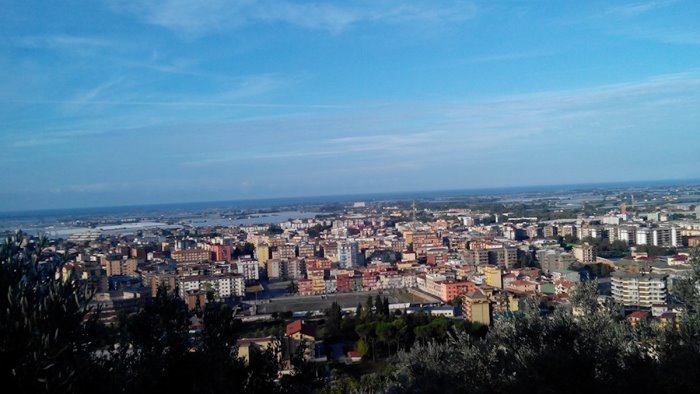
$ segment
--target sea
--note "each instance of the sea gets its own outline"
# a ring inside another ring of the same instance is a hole
[[[535,186],[470,189],[375,193],[258,199],[138,205],[21,211],[0,212],[0,232],[6,232],[21,228],[29,232],[39,232],[51,226],[53,231],[64,233],[68,230],[86,229],[80,225],[81,221],[97,218],[128,218],[133,217],[136,225],[130,227],[139,228],[139,218],[147,217],[158,225],[164,225],[167,218],[172,225],[173,219],[179,222],[187,222],[193,226],[231,225],[277,223],[292,219],[313,218],[317,213],[313,209],[323,205],[357,202],[406,201],[414,200],[438,202],[470,197],[495,197],[520,199],[523,195],[534,194],[554,195],[560,193],[589,192],[597,190],[637,189],[661,187],[700,185],[699,180],[668,180]],[[222,217],[219,213],[225,210],[254,213],[243,218]]]

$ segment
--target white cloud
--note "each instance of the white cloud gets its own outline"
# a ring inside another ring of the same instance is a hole
[[[700,32],[677,30],[673,28],[667,30],[630,28],[625,30],[619,31],[619,34],[628,37],[636,39],[648,40],[658,42],[665,44],[692,45],[700,45]]]
[[[398,1],[377,0],[348,3],[287,1],[277,0],[206,1],[172,0],[157,2],[144,0],[135,2],[127,1],[114,1],[109,3],[114,10],[132,15],[143,19],[148,23],[166,28],[188,36],[198,36],[212,32],[239,28],[254,23],[280,23],[313,30],[324,30],[333,33],[339,33],[359,23],[414,24],[436,24],[461,22],[476,17],[478,10],[474,3],[462,1],[439,2],[419,1],[409,3]]]
[[[599,138],[608,139],[634,131],[649,132],[650,123],[669,121],[679,112],[688,112],[700,105],[700,71],[666,75],[635,82],[606,85],[584,89],[542,92],[498,97],[491,100],[390,104],[380,107],[335,111],[325,115],[283,116],[268,120],[234,123],[210,130],[211,136],[225,142],[229,138],[244,139],[245,148],[223,152],[215,150],[186,159],[181,164],[186,167],[194,168],[256,160],[292,160],[298,162],[320,157],[349,157],[373,160],[381,158],[382,163],[419,157],[454,158],[474,157],[499,151],[513,152],[542,145],[567,146],[564,141],[589,143]]]
[[[107,47],[111,45],[110,41],[103,39],[94,37],[67,35],[51,35],[47,36],[32,36],[16,37],[10,41],[14,46],[26,48],[37,48],[58,49],[63,50],[67,49],[76,50],[82,50],[86,48],[96,48]]]
[[[624,17],[633,17],[656,10],[670,6],[676,2],[675,0],[661,0],[659,1],[651,1],[630,3],[622,5],[610,7],[607,11],[606,14]]]

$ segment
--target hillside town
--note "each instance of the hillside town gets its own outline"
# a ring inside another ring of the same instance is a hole
[[[664,202],[648,206],[630,206],[624,203],[593,216],[578,211],[573,218],[545,220],[535,217],[517,217],[501,208],[498,213],[477,209],[452,207],[436,209],[429,204],[356,202],[312,219],[294,219],[271,224],[203,227],[151,228],[126,234],[101,234],[97,231],[76,233],[67,239],[50,239],[45,251],[65,260],[60,277],[81,279],[94,293],[91,303],[100,309],[100,321],[113,326],[162,291],[181,299],[192,313],[191,332],[195,339],[202,322],[196,315],[210,303],[230,305],[244,326],[251,326],[238,341],[239,356],[246,360],[250,346],[286,348],[279,356],[288,359],[304,341],[308,358],[317,362],[336,361],[355,363],[370,355],[383,354],[363,346],[363,338],[342,337],[337,326],[331,334],[326,324],[331,310],[342,317],[371,313],[386,317],[418,314],[454,324],[489,327],[498,318],[517,315],[527,303],[535,302],[544,314],[563,309],[577,314],[570,301],[571,292],[583,283],[595,283],[600,305],[616,305],[633,325],[642,320],[661,326],[677,324],[682,310],[674,302],[674,284],[692,273],[692,249],[700,244],[700,206]],[[283,332],[273,329],[283,324]]]

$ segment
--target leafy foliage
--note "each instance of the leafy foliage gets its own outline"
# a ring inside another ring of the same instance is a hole
[[[29,242],[21,232],[9,238],[0,246],[0,373],[6,389],[12,392],[67,391],[77,390],[79,377],[90,370],[90,353],[94,348],[93,336],[97,329],[95,319],[88,316],[90,310],[87,305],[92,296],[85,285],[71,275],[64,278],[58,277],[64,265],[59,255],[44,255],[43,250],[47,240],[42,240],[37,243]]]
[[[685,306],[680,324],[656,325],[642,322],[632,325],[614,307],[599,304],[594,284],[582,284],[570,295],[574,313],[561,308],[544,317],[536,303],[527,304],[522,315],[498,318],[490,329],[442,318],[434,318],[423,313],[390,315],[386,299],[369,297],[354,316],[344,316],[336,303],[326,312],[325,335],[355,343],[355,349],[367,358],[381,360],[369,365],[386,365],[357,377],[337,371],[330,376],[331,384],[324,385],[324,371],[306,359],[307,347],[302,343],[291,355],[291,374],[280,377],[280,346],[259,349],[251,346],[248,363],[238,358],[237,337],[241,330],[233,310],[227,305],[210,302],[198,313],[202,323],[201,335],[190,334],[190,316],[182,301],[162,289],[137,312],[122,316],[119,330],[110,330],[98,323],[99,310],[90,310],[91,292],[66,267],[60,254],[49,253],[43,241],[34,242],[19,234],[0,244],[0,373],[9,392],[92,392],[98,387],[104,392],[291,393],[399,393],[467,392],[478,393],[545,392],[695,392],[700,384],[700,294],[697,287],[700,276],[700,251],[692,252],[692,274],[676,283],[676,301]]]

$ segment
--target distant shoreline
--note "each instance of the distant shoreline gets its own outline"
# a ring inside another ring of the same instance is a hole
[[[597,189],[610,190],[640,187],[638,188],[700,185],[700,179],[686,179],[684,180],[663,180],[611,182],[580,184],[541,185],[464,189],[417,191],[382,192],[372,193],[270,198],[212,201],[111,206],[5,211],[0,211],[0,219],[20,219],[30,217],[46,217],[70,215],[75,216],[93,215],[138,214],[176,210],[185,211],[207,209],[273,209],[279,207],[341,203],[357,201],[399,201],[413,199],[430,199],[450,197],[470,197],[492,195],[504,195],[525,193],[552,192],[588,191]]]

